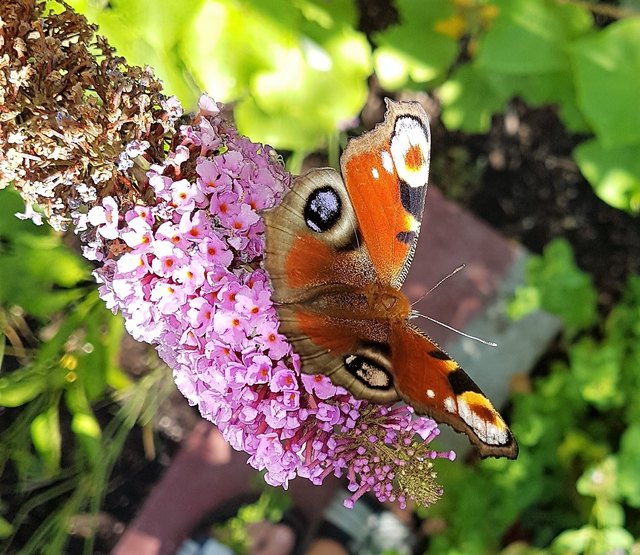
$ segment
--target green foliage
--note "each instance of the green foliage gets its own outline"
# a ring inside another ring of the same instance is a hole
[[[509,308],[510,317],[519,318],[536,309],[542,309],[561,318],[570,335],[595,323],[597,316],[597,296],[589,276],[578,269],[575,263],[570,245],[563,239],[556,239],[547,246],[542,257],[531,257],[527,263],[526,273],[527,285],[519,288]]]
[[[521,451],[517,461],[484,460],[474,468],[459,466],[449,467],[438,476],[445,489],[444,499],[425,513],[427,517],[439,515],[447,519],[448,530],[432,540],[428,553],[568,554],[629,553],[640,532],[640,446],[640,276],[631,277],[623,298],[604,321],[596,322],[595,292],[589,278],[576,268],[568,245],[563,241],[555,241],[529,265],[527,285],[516,300],[517,312],[542,307],[560,316],[566,322],[565,341],[568,356],[552,363],[548,375],[534,380],[530,394],[516,396],[513,400],[512,428],[520,443]],[[517,542],[500,550],[507,532],[515,528],[530,541]]]
[[[633,212],[640,212],[640,169],[637,153],[640,149],[640,112],[634,95],[640,86],[640,15],[613,23],[604,29],[596,29],[591,13],[577,3],[548,0],[514,0],[429,2],[406,0],[397,4],[401,22],[374,37],[378,47],[374,52],[375,68],[381,83],[391,91],[419,84],[438,90],[442,105],[442,119],[448,128],[473,133],[484,133],[490,129],[492,115],[501,112],[509,99],[518,96],[534,106],[556,105],[560,116],[570,131],[594,133],[595,137],[577,148],[574,156],[580,169],[602,199],[616,207]],[[458,38],[468,37],[468,61],[462,64],[455,60]]]
[[[400,22],[373,37],[377,45],[374,55],[375,69],[382,85],[387,89],[395,90],[411,85],[416,86],[435,81],[441,78],[454,59],[458,47],[457,41],[438,30],[438,25],[453,15],[453,8],[449,0],[435,0],[428,2],[417,0],[398,0],[395,5],[400,13]]]
[[[285,512],[291,505],[291,500],[283,491],[273,488],[266,488],[255,503],[246,505],[240,508],[237,515],[222,523],[215,525],[211,531],[211,535],[232,549],[233,553],[240,554],[246,554],[250,552],[250,535],[247,530],[253,525],[265,521],[276,523],[280,521]]]
[[[207,91],[219,101],[236,102],[235,113],[238,128],[255,141],[267,142],[281,149],[307,151],[315,149],[359,113],[367,97],[367,78],[372,71],[371,50],[365,36],[354,29],[357,19],[353,0],[334,0],[329,4],[321,0],[277,0],[266,3],[259,0],[190,0],[186,3],[162,2],[162,8],[150,0],[120,0],[96,7],[87,4],[85,0],[75,0],[70,4],[86,13],[131,63],[152,65],[169,90],[178,96],[187,107],[193,108],[200,91]]]
[[[441,98],[443,123],[450,129],[473,133],[487,133],[494,114],[500,114],[509,100],[518,96],[533,106],[554,105],[569,131],[594,135],[575,149],[574,157],[582,173],[605,202],[633,213],[640,213],[640,114],[634,94],[640,87],[640,15],[636,13],[600,29],[584,2],[547,0],[396,0],[398,22],[370,36],[373,48],[357,27],[358,15],[354,0],[189,0],[180,3],[145,0],[116,0],[109,2],[74,0],[70,3],[100,25],[100,30],[131,63],[152,66],[170,91],[191,109],[203,89],[222,102],[234,102],[237,127],[251,138],[293,152],[288,167],[298,172],[303,155],[321,146],[336,144],[336,134],[358,116],[367,96],[367,80],[373,70],[384,89],[395,91],[408,88],[433,90]]]
[[[47,227],[37,227],[13,216],[22,206],[16,194],[4,189],[0,194],[0,313],[1,341],[0,404],[7,420],[0,437],[0,474],[10,470],[17,476],[16,489],[11,493],[25,502],[17,513],[9,514],[1,504],[0,551],[5,552],[12,544],[12,538],[40,503],[58,507],[35,531],[24,552],[35,552],[43,545],[50,545],[49,553],[61,553],[67,538],[68,519],[84,510],[96,514],[105,493],[111,468],[120,454],[123,442],[131,428],[142,418],[149,420],[149,407],[156,407],[163,397],[156,384],[171,383],[163,366],[135,385],[121,370],[118,363],[120,341],[124,332],[122,320],[113,316],[99,299],[86,262],[63,244],[62,238]],[[121,400],[121,406],[106,425],[100,425],[95,412],[95,405],[111,403],[114,392]],[[87,544],[87,552],[92,552],[91,539]]]

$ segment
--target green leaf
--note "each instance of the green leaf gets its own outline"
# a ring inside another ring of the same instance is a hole
[[[107,332],[109,321],[114,317],[101,303],[95,305],[83,321],[83,327],[86,333],[85,340],[81,350],[77,354],[77,365],[75,372],[90,401],[101,398],[104,394],[107,383],[106,375],[108,364],[109,349],[119,350],[119,344],[112,344],[108,343],[109,336]]]
[[[522,318],[535,311],[540,309],[541,305],[541,299],[540,290],[534,286],[524,285],[517,288],[507,307],[507,312],[509,317],[516,320]]]
[[[545,73],[535,73],[524,75],[498,73],[484,70],[488,81],[496,92],[506,98],[511,98],[515,96],[520,96],[528,103],[533,106],[555,105],[562,120],[569,130],[573,132],[585,132],[590,131],[590,127],[581,112],[577,104],[575,87],[572,74],[567,71],[561,71]]]
[[[71,429],[79,441],[81,447],[88,459],[92,467],[97,467],[101,459],[102,445],[102,432],[99,424],[93,414],[89,413],[78,413],[73,416],[71,422]]]
[[[327,136],[334,133],[358,114],[365,103],[368,90],[366,80],[371,71],[369,47],[364,36],[348,33],[328,38],[321,43],[302,37],[299,45],[288,53],[286,62],[271,71],[261,72],[254,77],[250,89],[252,96],[239,102],[235,111],[238,128],[254,140],[290,150],[313,150],[326,140]],[[312,67],[309,59],[313,51],[318,58],[326,58],[327,68]]]
[[[594,505],[592,512],[600,527],[622,527],[625,522],[625,511],[623,506],[619,503],[606,499],[598,499]]]
[[[603,30],[577,41],[570,51],[575,69],[575,80],[579,104],[585,116],[595,130],[597,136],[604,148],[611,149],[628,145],[640,145],[640,114],[637,91],[640,90],[640,17],[630,17],[612,24]]]
[[[400,22],[373,36],[377,47],[374,54],[374,64],[377,77],[384,88],[390,90],[398,90],[410,82],[419,83],[426,83],[442,77],[453,61],[458,49],[458,41],[436,31],[437,24],[454,14],[452,4],[446,0],[431,0],[427,2],[420,0],[397,0],[395,4],[398,10]]]
[[[95,417],[85,390],[80,382],[76,381],[68,386],[65,390],[65,403],[72,416],[71,424],[71,428],[91,466],[95,468],[99,463],[101,459],[102,439],[102,431],[98,422]]]
[[[610,527],[602,530],[601,537],[600,548],[596,548],[593,552],[602,553],[628,553],[634,542],[634,537],[629,531],[621,527]]]
[[[556,553],[564,555],[584,553],[595,538],[598,532],[593,526],[586,525],[581,528],[576,530],[568,530],[561,533],[554,541],[551,547],[552,553]]]
[[[610,456],[604,460],[596,464],[589,467],[578,479],[576,486],[578,492],[582,495],[611,500],[615,500],[619,497],[618,486],[618,463],[616,457]]]
[[[4,518],[0,516],[0,539],[5,539],[11,536],[14,532],[14,527]]]
[[[48,474],[52,475],[59,471],[61,451],[61,438],[59,421],[58,406],[56,401],[49,409],[35,417],[31,424],[31,435],[34,447],[40,456],[44,464]]]
[[[560,3],[553,0],[496,0],[492,2],[499,7],[499,14],[480,42],[477,57],[478,66],[499,73],[522,75],[566,71],[570,68],[567,50],[572,40],[589,31],[592,25],[592,18],[585,9],[570,4]]]
[[[480,70],[473,64],[466,64],[457,68],[448,80],[440,87],[439,92],[443,107],[442,112],[442,119],[449,130],[462,130],[468,133],[484,133],[489,131],[493,114],[503,109],[508,96],[497,91],[487,79],[486,72]]]
[[[15,192],[5,189],[0,192],[0,303],[7,305],[19,305],[32,316],[45,319],[71,302],[84,296],[84,291],[76,285],[90,278],[89,267],[85,260],[64,246],[60,237],[52,232],[50,228],[36,226],[29,222],[20,220],[13,215],[23,210],[23,203]]]
[[[576,266],[569,243],[563,239],[554,239],[544,250],[543,256],[532,257],[528,260],[526,269],[527,279],[526,288],[534,287],[538,290],[539,302],[539,307],[561,318],[567,328],[568,333],[572,334],[593,325],[597,319],[597,297],[590,276],[582,271]],[[535,299],[533,293],[524,291],[521,296],[526,295],[531,307]],[[520,308],[515,307],[511,309],[512,313],[521,314],[523,306],[521,302]]]
[[[597,195],[612,206],[633,213],[640,213],[640,155],[640,141],[636,144],[609,148],[605,147],[603,143],[596,138],[579,145],[574,151],[574,157],[583,175],[588,179]]]
[[[586,338],[571,346],[569,350],[570,366],[574,377],[584,399],[601,410],[622,406],[625,399],[625,392],[620,389],[620,377],[623,353],[617,344],[609,342],[597,343],[590,338]]]
[[[109,2],[92,2],[85,0],[70,0],[70,4],[79,11],[87,16],[90,21],[99,24],[99,33],[106,36],[119,55],[124,56],[130,64],[142,66],[148,65],[163,82],[166,93],[176,95],[187,108],[194,107],[201,90],[196,86],[188,72],[179,50],[180,45],[189,36],[191,24],[204,0],[183,0],[179,2],[163,2],[159,4],[154,0],[113,0]]]
[[[32,367],[24,367],[0,377],[0,406],[7,407],[18,407],[30,401],[39,395],[47,389],[49,385],[49,381],[45,372],[41,369],[36,369]]]
[[[636,423],[627,428],[622,436],[620,445],[619,458],[619,488],[622,495],[626,498],[628,503],[633,507],[640,508],[640,423]]]
[[[238,129],[255,141],[266,142],[278,148],[294,150],[311,150],[316,148],[331,134],[356,116],[363,107],[368,92],[367,79],[372,70],[370,47],[365,35],[354,30],[356,15],[352,0],[334,0],[330,6],[321,1],[300,1],[293,3],[281,0],[272,3],[228,1],[206,2],[181,48],[185,61],[205,89],[222,101],[237,100],[235,113]]]

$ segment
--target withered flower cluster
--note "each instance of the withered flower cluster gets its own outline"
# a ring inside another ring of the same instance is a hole
[[[165,138],[174,135],[176,118],[181,115],[181,107],[161,94],[162,86],[149,69],[128,66],[123,58],[117,56],[104,38],[96,35],[96,27],[61,1],[62,12],[44,15],[44,3],[33,0],[1,0],[0,5],[0,190],[12,182],[27,204],[26,216],[39,221],[39,215],[32,210],[32,205],[41,205],[52,227],[66,229],[73,211],[87,209],[109,195],[116,197],[124,206],[137,200],[149,200],[145,187],[145,173],[151,163],[165,159]]]

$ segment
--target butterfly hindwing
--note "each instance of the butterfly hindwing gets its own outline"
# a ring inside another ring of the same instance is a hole
[[[332,313],[315,311],[313,303],[301,306],[281,305],[278,309],[281,333],[287,336],[295,351],[300,356],[303,372],[310,374],[322,374],[330,377],[334,385],[342,386],[357,398],[380,403],[388,403],[400,400],[394,382],[388,345],[390,334],[389,325],[381,322],[373,323],[364,321],[355,309],[348,315],[345,310]],[[356,306],[360,301],[355,295],[352,304],[347,306]]]
[[[426,414],[441,422],[447,423],[457,430],[466,434],[477,447],[481,456],[502,456],[513,458],[517,456],[518,448],[514,438],[507,425],[488,399],[462,368],[421,331],[407,323],[398,323],[393,326],[391,344],[392,364],[396,387],[401,397],[416,410],[417,414]]]

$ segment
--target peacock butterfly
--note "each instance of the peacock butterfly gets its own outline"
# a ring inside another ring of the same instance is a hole
[[[270,276],[281,330],[299,355],[303,373],[326,375],[357,398],[379,403],[391,403],[401,399],[412,406],[418,414],[428,415],[466,434],[483,456],[516,458],[518,451],[517,442],[501,416],[465,371],[426,335],[412,324],[410,303],[400,289],[411,263],[419,233],[427,188],[430,154],[430,133],[428,117],[420,104],[387,101],[386,119],[372,131],[349,141],[341,159],[342,176],[331,168],[314,169],[296,179],[280,205],[264,213],[266,228],[265,267]]]

